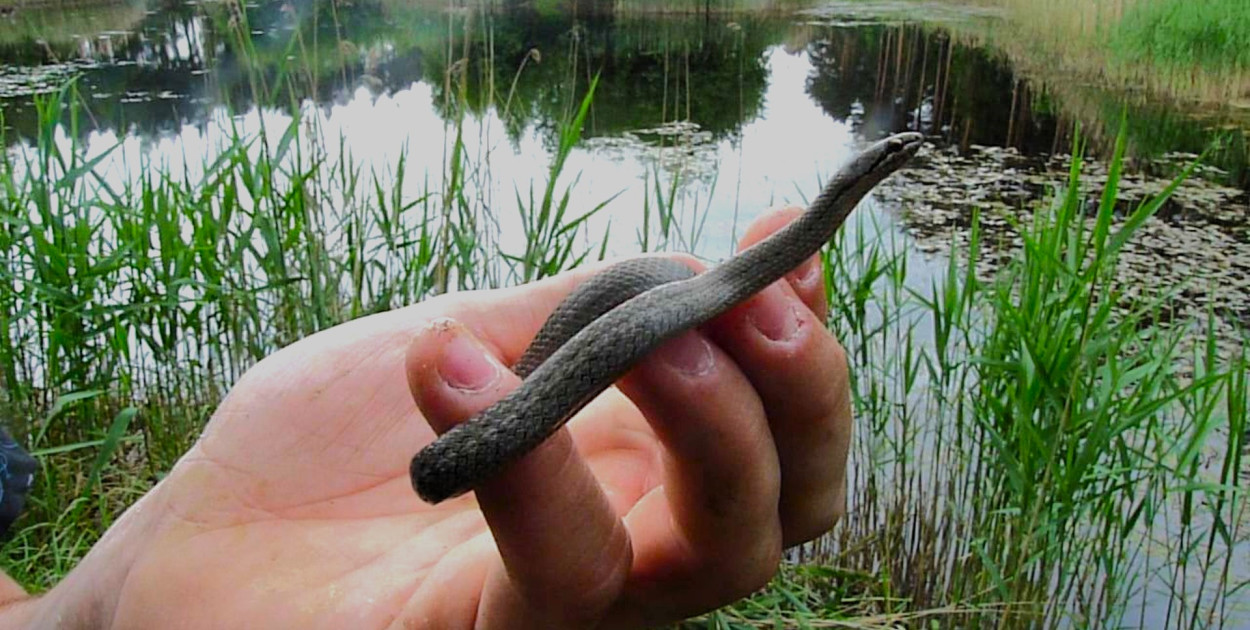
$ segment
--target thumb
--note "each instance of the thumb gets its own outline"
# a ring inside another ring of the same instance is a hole
[[[445,502],[462,509],[475,496],[495,539],[502,563],[487,579],[482,598],[483,625],[491,627],[491,619],[507,627],[583,627],[600,616],[619,596],[632,562],[631,545],[621,520],[614,514],[600,485],[577,450],[568,431],[563,427],[544,443],[477,488],[474,493]],[[436,320],[417,334],[407,353],[407,375],[414,399],[431,426],[440,433],[480,412],[517,387],[521,382],[460,323],[447,318]]]

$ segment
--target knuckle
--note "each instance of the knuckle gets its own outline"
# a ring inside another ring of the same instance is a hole
[[[791,547],[815,540],[830,532],[846,513],[841,505],[830,505],[819,511],[811,513],[806,520],[787,528],[786,547]]]
[[[728,585],[730,592],[726,594],[730,596],[735,600],[748,596],[767,585],[776,574],[779,568],[782,557],[782,546],[778,544],[759,545],[757,553],[753,554],[730,581]]]

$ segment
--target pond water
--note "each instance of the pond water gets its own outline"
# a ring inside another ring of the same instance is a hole
[[[0,92],[6,145],[33,143],[38,125],[34,97],[77,75],[82,106],[77,139],[97,154],[120,145],[100,167],[116,184],[157,165],[172,172],[195,171],[236,133],[255,134],[263,122],[275,139],[297,110],[323,133],[327,158],[348,156],[367,171],[387,173],[403,155],[411,196],[444,175],[462,95],[468,104],[463,135],[468,154],[490,165],[488,176],[471,183],[500,223],[500,248],[521,247],[516,206],[516,193],[544,183],[559,129],[595,72],[600,76],[596,100],[565,174],[578,179],[569,204],[575,214],[612,200],[588,225],[592,240],[608,233],[608,254],[637,251],[659,183],[677,182],[677,246],[714,260],[729,254],[741,228],[766,207],[805,201],[861,140],[915,128],[940,145],[1009,147],[1026,156],[1068,152],[1078,125],[1096,153],[1107,153],[1122,111],[1127,108],[1131,152],[1142,159],[1196,153],[1215,145],[1211,160],[1223,170],[1222,182],[1245,189],[1248,119],[1192,113],[1184,106],[1143,100],[1141,95],[1082,85],[1070,108],[1038,78],[1016,76],[1006,57],[965,35],[993,28],[1000,18],[992,11],[929,3],[887,2],[770,5],[737,11],[702,3],[662,15],[647,8],[595,3],[570,7],[507,2],[485,13],[433,3],[363,0],[345,5],[316,0],[238,4],[131,0],[55,11],[27,5],[0,19]],[[916,259],[913,280],[927,287],[928,259]],[[468,57],[461,82],[449,82],[451,61]],[[872,211],[887,224],[896,218]]]
[[[661,15],[600,3],[570,8],[503,2],[487,17],[470,18],[463,8],[447,13],[442,5],[363,0],[344,5],[308,0],[246,4],[247,46],[235,46],[239,13],[228,3],[129,1],[53,11],[30,3],[0,18],[0,86],[8,144],[32,138],[36,125],[31,96],[78,72],[91,124],[81,126],[85,137],[104,132],[151,141],[179,136],[186,127],[202,128],[224,109],[241,114],[261,103],[275,112],[309,99],[362,147],[381,129],[387,139],[414,138],[412,157],[442,159],[442,142],[430,142],[431,120],[452,114],[443,99],[448,61],[470,50],[474,63],[468,98],[486,115],[488,81],[498,100],[515,88],[506,135],[527,162],[545,162],[557,120],[567,112],[570,86],[597,70],[602,80],[586,136],[597,138],[636,137],[639,150],[660,139],[639,132],[679,120],[690,122],[716,146],[704,167],[751,176],[781,157],[800,180],[837,161],[826,136],[795,143],[784,132],[875,136],[888,131],[918,129],[949,144],[1015,147],[1026,155],[1068,151],[1076,124],[1098,140],[1114,133],[1121,109],[1127,107],[1131,149],[1140,157],[1199,152],[1222,140],[1213,158],[1235,186],[1247,185],[1245,138],[1250,121],[1242,112],[1190,114],[1191,106],[1148,101],[1140,95],[1083,85],[1080,103],[1066,103],[1046,87],[1044,78],[1017,76],[1002,55],[952,36],[951,23],[963,30],[994,27],[994,12],[901,2],[838,3],[808,7],[799,4],[738,13],[698,2],[682,13]],[[790,148],[780,154],[742,145],[754,131]],[[723,162],[726,145],[745,158],[763,152],[770,157],[739,169]],[[605,144],[590,155],[629,156],[631,148]],[[586,176],[586,185],[602,191],[614,188]],[[401,107],[402,117],[384,119]]]
[[[203,170],[203,160],[237,133],[255,134],[263,122],[275,139],[297,110],[323,133],[327,157],[347,155],[365,169],[386,173],[403,155],[412,196],[444,175],[462,96],[468,105],[463,135],[468,154],[489,164],[490,175],[472,184],[502,223],[501,248],[520,236],[513,211],[517,192],[543,185],[559,130],[594,73],[600,76],[596,99],[565,175],[578,178],[570,197],[575,214],[612,200],[589,224],[592,239],[608,233],[608,253],[636,252],[656,183],[678,181],[679,208],[690,211],[675,234],[680,247],[715,260],[729,253],[741,227],[769,205],[803,202],[861,140],[915,128],[940,145],[1009,147],[1027,156],[1068,152],[1078,125],[1096,153],[1106,154],[1123,110],[1128,112],[1130,152],[1141,159],[1195,153],[1210,148],[1222,182],[1245,189],[1250,177],[1246,164],[1247,116],[1192,114],[1186,106],[1143,100],[1142,96],[1082,84],[1069,107],[1039,78],[1016,76],[1006,57],[966,34],[992,30],[1001,18],[993,11],[930,3],[868,2],[727,7],[697,2],[676,12],[600,3],[568,7],[506,2],[480,13],[458,5],[365,0],[344,5],[315,0],[239,4],[133,0],[52,11],[27,4],[0,19],[0,92],[6,145],[33,143],[38,125],[34,96],[76,75],[82,106],[77,139],[97,154],[120,145],[101,166],[114,183],[132,178],[154,164],[174,172]],[[927,286],[925,259],[916,261],[918,286]]]
[[[1126,110],[1131,153],[1141,161],[1220,146],[1211,156],[1221,183],[1241,191],[1250,186],[1244,115],[1189,114],[1189,108],[1097,86],[1083,86],[1078,104],[1049,91],[1044,78],[1018,76],[1004,56],[959,34],[992,27],[1001,18],[991,11],[892,2],[775,6],[740,12],[698,2],[685,11],[667,14],[610,4],[570,7],[506,2],[488,12],[388,0],[293,0],[251,4],[131,1],[52,11],[23,7],[0,19],[0,91],[6,145],[28,146],[39,133],[35,97],[75,75],[82,102],[77,139],[96,155],[118,146],[99,167],[111,182],[128,182],[154,164],[173,173],[198,172],[236,130],[252,135],[265,126],[276,140],[296,116],[331,140],[321,147],[331,159],[348,155],[365,171],[386,172],[403,156],[409,175],[403,183],[411,197],[443,178],[457,123],[472,162],[489,164],[489,175],[470,180],[487,207],[514,208],[532,186],[540,191],[559,140],[559,122],[568,118],[594,73],[600,78],[581,143],[569,158],[562,182],[573,184],[570,207],[577,215],[607,200],[611,202],[586,225],[589,244],[607,232],[609,253],[635,252],[653,227],[654,186],[675,181],[683,210],[670,237],[676,246],[713,260],[725,257],[749,220],[771,205],[804,202],[861,142],[895,131],[919,129],[939,146],[1011,148],[1026,156],[1067,153],[1078,125],[1103,155]],[[524,246],[516,211],[499,211],[498,240],[504,251]],[[945,263],[916,253],[907,282],[924,290]],[[901,233],[907,226],[890,206],[869,200],[864,210]]]

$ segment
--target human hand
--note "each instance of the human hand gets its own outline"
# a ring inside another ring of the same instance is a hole
[[[764,585],[775,572],[783,549],[828,531],[843,510],[850,407],[844,352],[823,324],[827,308],[822,275],[814,258],[786,279],[700,329],[668,342],[537,449],[476,492],[432,507],[419,501],[409,484],[408,461],[434,435],[490,405],[520,382],[504,365],[517,360],[549,312],[576,285],[603,266],[592,266],[518,288],[441,296],[404,309],[359,319],[312,336],[266,358],[239,380],[194,446],[162,482],[128,511],[66,580],[26,612],[27,619],[76,618],[89,627],[268,627],[297,628],[642,627],[675,621],[734,601]],[[750,228],[743,247],[764,237],[802,211],[792,208],[767,215]]]

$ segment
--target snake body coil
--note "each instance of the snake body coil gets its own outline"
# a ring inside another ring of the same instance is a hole
[[[416,493],[431,505],[468,491],[533,449],[661,343],[732,308],[785,275],[825,245],[858,203],[875,185],[902,166],[918,151],[923,137],[916,133],[902,133],[876,142],[855,156],[829,182],[807,211],[786,227],[708,271],[696,275],[682,263],[662,258],[633,259],[616,264],[582,284],[554,311],[513,370],[525,380],[516,390],[475,416],[451,429],[420,451],[411,461],[410,474]]]

